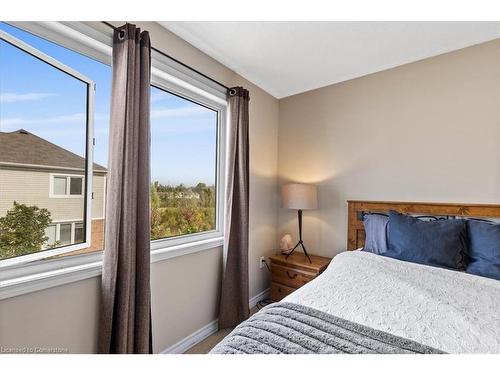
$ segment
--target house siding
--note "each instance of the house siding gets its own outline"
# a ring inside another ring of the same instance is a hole
[[[45,170],[41,171],[18,169],[6,169],[0,168],[0,217],[5,215],[9,209],[11,209],[14,201],[29,205],[35,205],[39,207],[48,209],[54,222],[73,220],[83,220],[84,197],[58,198],[50,198],[50,179],[52,173],[65,174],[83,175],[83,172],[62,172],[54,170]],[[93,179],[93,186],[94,198],[92,201],[92,219],[103,219],[105,206],[104,208],[106,176],[101,174],[94,174]]]
[[[51,214],[52,223],[83,221],[84,197],[55,198],[50,196],[50,191],[52,174],[63,175],[83,175],[83,172],[52,170],[39,170],[4,168],[0,168],[0,217],[5,216],[8,210],[12,208],[14,201],[28,205],[35,205],[41,208],[46,208]],[[90,247],[66,254],[71,255],[103,250],[104,246],[104,223],[106,176],[100,173],[93,175],[93,191],[91,231],[92,231]]]

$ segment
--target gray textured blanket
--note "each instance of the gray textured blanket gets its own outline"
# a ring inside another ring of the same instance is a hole
[[[212,349],[211,354],[303,354],[326,353],[350,353],[355,354],[374,353],[401,354],[420,353],[426,354],[443,352],[416,342],[339,318],[305,306],[289,303],[275,303],[264,308],[234,329],[225,339]]]

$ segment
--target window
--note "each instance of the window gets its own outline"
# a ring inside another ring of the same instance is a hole
[[[10,265],[54,256],[89,247],[90,241],[92,206],[91,194],[92,184],[92,148],[94,82],[76,70],[79,66],[77,59],[65,64],[58,60],[67,52],[61,47],[0,22],[0,265]],[[68,201],[51,198],[75,198]],[[80,223],[76,234],[75,222]]]
[[[85,29],[86,25],[75,23],[70,26],[53,23],[20,23],[22,27],[44,37],[45,39],[7,24],[0,22],[0,135],[11,133],[39,138],[44,146],[30,147],[31,151],[39,151],[49,160],[41,167],[30,172],[45,173],[21,177],[23,188],[4,176],[20,164],[18,159],[4,161],[0,152],[0,237],[4,219],[16,204],[35,210],[38,215],[50,215],[43,223],[39,242],[21,255],[5,251],[0,238],[0,267],[38,259],[52,260],[71,255],[104,250],[104,220],[108,156],[109,99],[111,95],[111,80],[110,55],[105,52],[111,39]],[[151,123],[152,129],[151,162],[152,250],[166,251],[191,242],[221,243],[223,204],[222,194],[224,163],[225,94],[195,77],[153,51],[151,99]],[[66,26],[91,38],[72,39],[73,32],[63,33]],[[107,41],[105,46],[94,47],[92,40]],[[70,264],[79,264],[75,257],[71,257]],[[23,230],[29,227],[28,220],[24,220]],[[58,40],[61,45],[49,41]]]
[[[84,223],[80,222],[63,222],[61,223],[54,223],[48,226],[45,232],[47,239],[44,248],[52,248],[56,246],[74,244],[82,243],[84,240]]]
[[[83,223],[75,223],[74,236],[74,242],[76,243],[83,242],[84,236],[84,227]]]
[[[54,177],[53,194],[56,195],[61,195],[63,196],[67,194],[66,183],[67,185],[67,179],[64,177]]]
[[[56,242],[56,235],[57,225],[53,224],[50,224],[45,231],[45,234],[47,238],[46,243],[47,247],[55,246],[54,245]]]
[[[70,195],[82,195],[83,187],[83,178],[79,177],[70,177]]]
[[[71,243],[71,231],[72,225],[67,223],[65,224],[60,224],[59,237],[59,241],[61,245],[67,245]]]
[[[151,198],[152,215],[151,238],[155,240],[216,230],[216,213],[217,191],[216,187],[217,159],[218,112],[212,109],[156,87],[151,87],[151,132],[152,136],[151,151],[151,173],[152,177]]]
[[[55,198],[56,197],[81,197],[83,194],[83,177],[75,176],[71,176],[51,175],[52,180],[51,197]]]

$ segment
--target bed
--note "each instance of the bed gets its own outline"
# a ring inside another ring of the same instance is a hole
[[[348,251],[338,254],[323,274],[277,303],[269,305],[238,326],[235,330],[213,349],[212,353],[423,353],[500,353],[500,281],[456,271],[394,259],[358,250],[364,245],[363,214],[367,212],[383,212],[396,209],[400,213],[485,218],[500,218],[500,205],[469,205],[422,203],[348,201]]]

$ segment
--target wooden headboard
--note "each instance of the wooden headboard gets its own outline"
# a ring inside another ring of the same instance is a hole
[[[381,213],[387,213],[390,209],[401,213],[410,214],[440,216],[465,217],[490,218],[500,218],[500,204],[466,204],[444,203],[399,202],[375,201],[370,201],[348,200],[348,231],[347,250],[354,250],[364,246],[365,236],[363,221],[364,214],[372,212]]]

